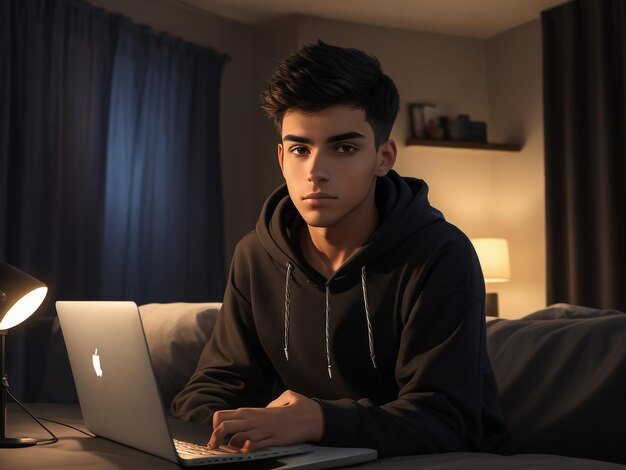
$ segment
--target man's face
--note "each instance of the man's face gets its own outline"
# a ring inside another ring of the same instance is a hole
[[[384,143],[376,150],[373,129],[365,119],[365,110],[340,105],[327,108],[313,114],[295,110],[285,114],[282,125],[282,141],[278,146],[279,163],[292,201],[307,224],[314,227],[334,227],[342,223],[357,224],[375,209],[374,192],[376,176],[384,176],[395,163],[396,149],[392,140]]]

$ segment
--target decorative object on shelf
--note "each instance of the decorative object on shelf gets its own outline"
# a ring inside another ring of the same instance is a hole
[[[438,119],[438,126],[440,130],[440,138],[444,140],[451,140],[449,118],[446,116],[440,116]]]
[[[7,330],[19,324],[28,318],[39,308],[47,293],[47,287],[41,282],[9,264],[0,261],[0,376],[1,380],[0,387],[0,448],[34,446],[38,440],[31,438],[6,438],[6,431],[7,399],[9,384],[5,369],[5,341]]]
[[[431,103],[412,103],[409,104],[411,132],[413,137],[420,139],[429,138],[429,133],[432,128],[431,122],[433,118],[432,110],[433,112],[435,105]]]
[[[470,142],[476,142],[487,143],[487,126],[485,122],[479,121],[471,121],[468,115],[464,114],[457,117],[457,125],[459,140]]]
[[[510,279],[510,265],[508,241],[503,238],[472,238],[471,241],[474,246],[480,262],[484,277],[486,283],[493,283],[508,282]],[[498,301],[498,293],[487,293],[485,309],[486,316],[491,316],[495,317],[499,316]]]

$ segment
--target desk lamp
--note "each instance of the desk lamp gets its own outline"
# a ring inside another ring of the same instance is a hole
[[[37,439],[27,438],[6,438],[7,395],[9,385],[5,369],[5,341],[7,330],[23,322],[37,310],[45,298],[48,289],[44,284],[13,266],[0,261],[0,381],[0,448],[29,446],[37,443]]]
[[[506,282],[510,280],[510,267],[508,241],[503,238],[473,238],[471,240],[478,256],[486,283],[493,283]],[[498,293],[486,293],[485,316],[499,316],[498,301]]]

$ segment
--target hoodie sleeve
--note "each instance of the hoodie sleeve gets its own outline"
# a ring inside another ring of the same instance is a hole
[[[397,360],[395,366],[395,377],[399,392],[396,400],[380,405],[368,399],[352,400],[347,399],[331,400],[316,399],[323,409],[325,429],[321,445],[376,448],[381,457],[414,454],[480,450],[483,433],[483,383],[491,371],[486,354],[485,335],[485,322],[483,310],[484,282],[477,258],[469,241],[464,237],[447,243],[429,258],[425,264],[412,272],[402,299],[402,329]]]
[[[275,372],[260,343],[251,311],[250,302],[238,288],[236,279],[247,278],[247,265],[238,249],[234,256],[221,310],[216,321],[212,336],[202,352],[196,370],[185,387],[172,401],[171,410],[173,416],[205,425],[211,426],[213,411],[246,407],[264,407],[270,401]]]

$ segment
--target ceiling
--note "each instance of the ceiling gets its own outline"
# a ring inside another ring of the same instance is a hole
[[[213,13],[229,19],[251,24],[255,24],[281,16],[297,13],[335,20],[468,37],[485,39],[540,17],[541,11],[566,2],[567,0],[175,0],[179,3]]]

